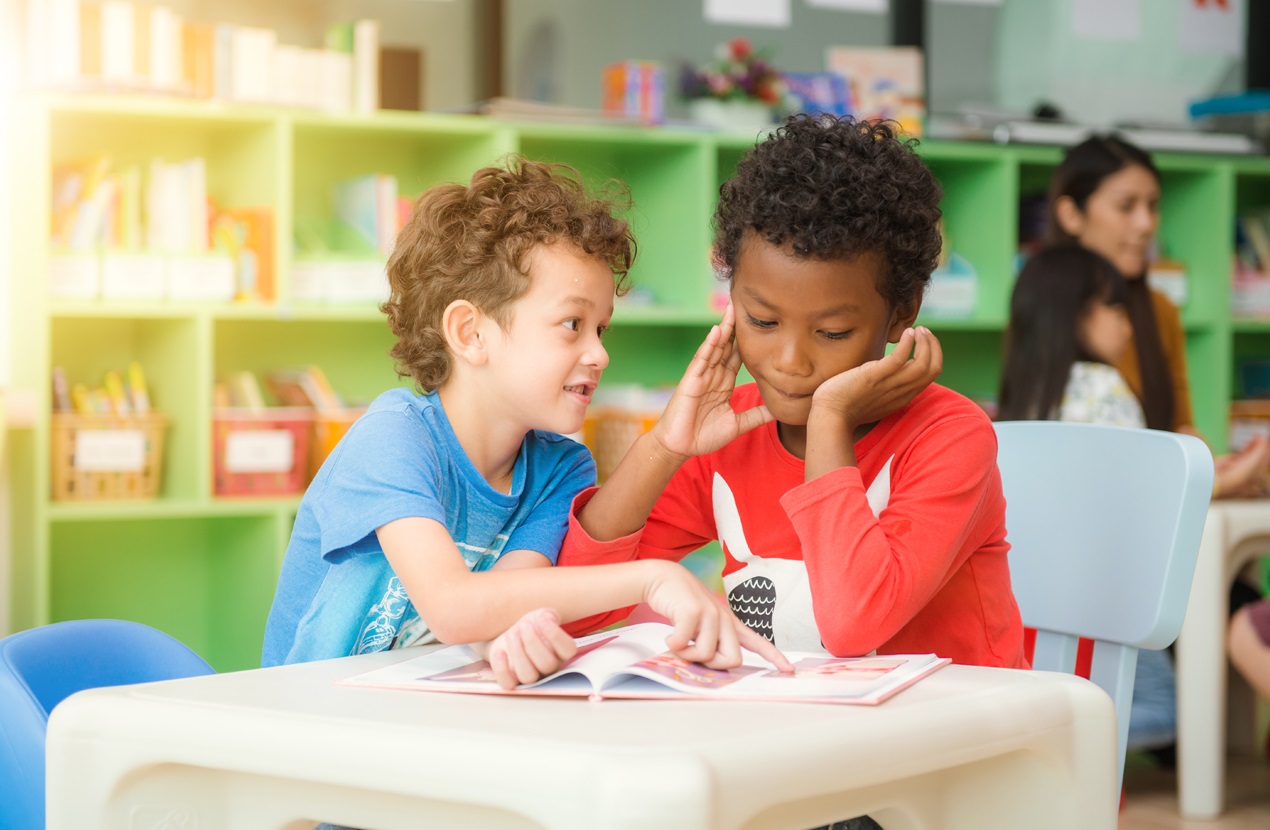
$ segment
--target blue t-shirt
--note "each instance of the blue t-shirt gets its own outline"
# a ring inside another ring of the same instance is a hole
[[[299,508],[266,627],[262,664],[267,666],[366,653],[428,641],[431,637],[382,551],[374,530],[394,520],[420,516],[443,523],[471,571],[489,570],[505,550],[539,551],[554,564],[564,537],[572,498],[595,481],[595,465],[586,447],[552,432],[532,431],[526,435],[516,461],[510,493],[499,493],[481,476],[462,449],[438,397],[397,389],[381,394],[335,448],[304,495]]]

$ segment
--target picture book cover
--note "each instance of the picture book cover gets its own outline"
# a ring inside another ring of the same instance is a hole
[[[690,699],[697,698],[877,705],[951,661],[934,655],[888,655],[842,658],[806,652],[785,652],[795,669],[793,674],[781,672],[761,657],[743,651],[743,665],[729,670],[714,669],[680,659],[666,650],[665,639],[674,629],[664,623],[648,622],[578,638],[578,650],[574,658],[559,671],[536,682],[506,691],[495,682],[491,667],[467,646],[448,646],[396,664],[340,680],[337,684],[412,690],[463,693],[651,699]]]
[[[911,136],[921,136],[926,112],[923,52],[915,47],[835,47],[827,49],[826,66],[828,71],[844,76],[848,85],[853,114],[858,118],[896,120],[903,132]]]

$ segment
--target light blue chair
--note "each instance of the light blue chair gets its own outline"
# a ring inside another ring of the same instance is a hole
[[[10,830],[42,830],[45,826],[45,737],[49,714],[61,700],[80,690],[210,674],[214,670],[194,652],[171,636],[139,623],[120,620],[72,620],[21,631],[0,640],[0,780],[5,794],[0,799],[0,827]]]
[[[997,422],[998,458],[1005,497],[1012,583],[1025,625],[1037,629],[1033,669],[1074,672],[1078,637],[1094,640],[1090,679],[1111,695],[1117,716],[1120,775],[1122,779],[1138,649],[1164,649],[1177,637],[1186,609],[1213,482],[1213,455],[1198,438],[1161,431],[1047,421]]]

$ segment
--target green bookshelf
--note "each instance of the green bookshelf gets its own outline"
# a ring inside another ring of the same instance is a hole
[[[7,449],[12,478],[11,628],[20,629],[62,619],[103,616],[137,619],[180,637],[222,671],[256,666],[265,619],[299,497],[218,499],[212,492],[212,384],[231,372],[318,363],[344,396],[363,400],[400,383],[386,354],[392,339],[375,304],[326,305],[296,301],[290,277],[295,259],[340,254],[329,233],[333,219],[327,196],[334,182],[374,172],[395,175],[402,195],[415,196],[440,181],[465,181],[472,171],[510,152],[574,165],[595,185],[614,177],[630,184],[640,253],[631,279],[649,294],[642,302],[620,302],[607,343],[612,360],[605,382],[673,383],[718,313],[710,306],[716,283],[709,265],[710,221],[719,188],[755,138],[688,131],[503,122],[468,116],[391,113],[356,117],[127,97],[38,96],[22,99],[16,116],[14,188],[11,334],[15,385],[40,390],[36,427],[11,434]],[[99,153],[123,165],[200,155],[206,159],[208,192],[223,207],[272,207],[277,301],[245,304],[50,300],[48,223],[52,166]],[[1158,158],[1164,177],[1162,241],[1168,254],[1187,263],[1190,298],[1184,311],[1198,426],[1221,450],[1234,383],[1233,360],[1270,351],[1270,321],[1232,320],[1228,312],[1232,222],[1239,211],[1270,204],[1270,160],[1165,155]],[[945,187],[944,215],[952,245],[979,273],[974,313],[957,319],[921,318],[940,336],[945,353],[944,383],[980,400],[995,396],[1016,245],[1019,196],[1044,192],[1060,150],[930,141],[919,150]],[[144,365],[156,406],[171,418],[161,489],[156,500],[134,502],[54,502],[50,495],[50,367],[62,365],[73,379],[88,381],[136,359]]]

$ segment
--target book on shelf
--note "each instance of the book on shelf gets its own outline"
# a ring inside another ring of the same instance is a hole
[[[144,416],[151,413],[149,394],[142,368],[137,361],[132,361],[125,372],[115,369],[105,371],[102,386],[91,388],[83,383],[69,384],[64,367],[54,366],[51,371],[53,412],[110,415],[125,417],[135,415]]]
[[[370,19],[336,23],[328,27],[325,36],[325,46],[329,51],[349,55],[351,76],[349,87],[350,97],[349,105],[354,112],[369,113],[377,110],[379,101],[379,48],[380,25],[378,20]]]
[[[606,65],[602,72],[602,110],[607,115],[638,118],[644,124],[660,124],[665,122],[666,75],[664,67],[658,61],[638,60],[625,60]]]
[[[806,113],[824,113],[836,116],[844,116],[853,114],[853,105],[850,88],[845,75],[835,72],[782,72],[781,75],[789,91],[799,102],[798,111]]]
[[[342,685],[440,692],[604,698],[747,700],[877,705],[952,661],[933,655],[887,655],[839,658],[822,653],[784,652],[797,671],[785,674],[754,653],[743,652],[743,665],[726,671],[679,659],[667,650],[665,642],[673,628],[665,623],[645,622],[580,638],[576,655],[560,670],[536,682],[507,690],[495,683],[491,667],[467,646],[450,646],[388,666],[336,681]]]
[[[335,391],[319,366],[312,365],[299,370],[284,370],[269,372],[266,376],[266,384],[270,392],[280,405],[291,407],[307,407],[323,412],[339,411],[344,409],[344,401]]]
[[[381,256],[386,259],[391,253],[397,237],[399,217],[397,177],[380,173],[374,173],[340,181],[333,187],[332,198],[336,220],[335,232],[337,248],[350,253]]]
[[[236,101],[255,103],[275,103],[274,53],[277,48],[277,32],[268,28],[242,25],[235,25],[229,43],[229,98]]]
[[[80,79],[82,70],[80,20],[81,9],[78,0],[32,0],[23,7],[25,35],[25,79],[33,86],[61,86],[75,83]],[[91,10],[96,15],[98,6]],[[11,43],[17,44],[16,37]]]
[[[847,99],[855,117],[873,119],[884,118],[898,122],[901,132],[920,137],[926,113],[925,71],[923,51],[911,46],[867,47],[832,46],[826,50],[826,69],[843,77],[848,88]]]
[[[276,298],[276,284],[274,264],[274,214],[271,206],[246,206],[212,210],[211,244],[214,249],[228,254],[234,261],[234,298],[244,301],[273,302]]]
[[[260,413],[267,409],[264,396],[255,373],[248,370],[239,370],[231,373],[224,382],[223,391],[217,389],[213,397],[218,406],[225,405]]]
[[[103,241],[108,213],[115,202],[114,185],[110,175],[111,159],[104,154],[77,161],[54,166],[51,200],[51,243],[57,249],[67,251],[84,251],[96,249]]]
[[[208,99],[293,106],[339,112],[372,113],[380,104],[380,21],[363,19],[333,26],[327,34],[328,48],[308,48],[281,42],[277,29],[222,21],[189,21],[182,13],[159,3],[124,0],[28,0],[24,6],[24,81],[32,87],[84,91],[143,91]],[[418,92],[418,63],[411,81]]]
[[[166,253],[205,253],[208,249],[208,222],[206,161],[201,157],[195,157],[179,162],[167,162],[160,158],[151,158],[143,195],[147,220],[145,242],[148,251]]]

